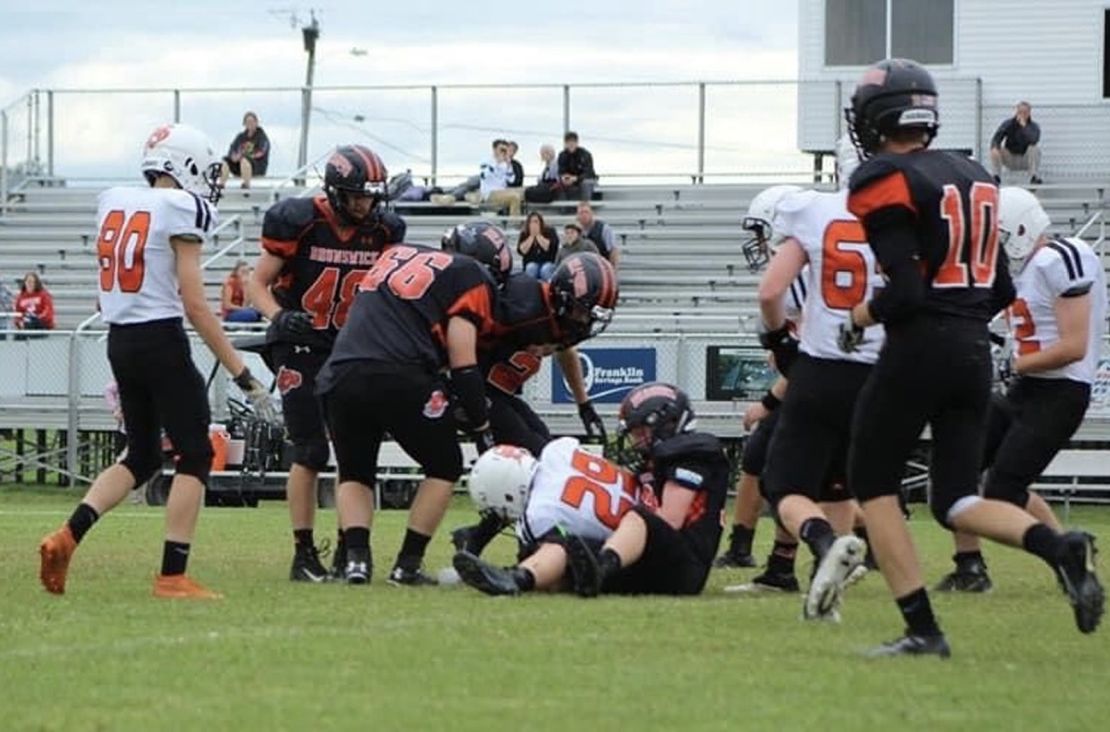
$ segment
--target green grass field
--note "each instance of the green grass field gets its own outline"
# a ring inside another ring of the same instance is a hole
[[[378,565],[370,588],[292,585],[287,579],[290,545],[285,504],[265,504],[257,509],[206,509],[190,564],[194,575],[227,596],[214,603],[167,602],[150,598],[150,580],[160,558],[161,510],[125,505],[99,523],[77,553],[65,597],[48,596],[37,583],[37,541],[66,517],[77,494],[0,490],[0,729],[13,730],[598,729],[822,729],[1096,730],[1110,727],[1110,627],[1088,637],[1076,632],[1070,610],[1044,565],[1015,551],[991,547],[987,556],[997,588],[988,596],[933,597],[953,648],[953,659],[861,659],[860,650],[900,634],[900,620],[877,575],[848,591],[840,625],[802,623],[799,596],[727,597],[720,588],[751,576],[752,571],[715,572],[705,596],[694,599],[603,598],[590,601],[569,597],[488,598],[463,587],[401,590],[382,582],[405,526],[403,512],[380,514],[373,539]],[[913,525],[932,581],[948,569],[949,540],[919,508]],[[1110,510],[1084,509],[1073,512],[1072,521],[1110,540]],[[432,544],[429,567],[445,567],[450,552],[445,533]],[[448,515],[447,527],[469,521],[473,515],[462,502]],[[499,538],[490,554],[509,560],[513,543]],[[772,528],[766,521],[758,529],[759,551],[764,553]],[[323,511],[318,523],[330,536],[335,517]]]

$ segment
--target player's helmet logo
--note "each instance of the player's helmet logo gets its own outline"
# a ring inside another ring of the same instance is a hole
[[[281,366],[276,377],[276,383],[280,394],[284,395],[293,390],[300,387],[303,383],[303,375],[297,370]]]
[[[438,419],[442,417],[446,411],[449,405],[449,401],[442,390],[436,389],[429,397],[423,409],[423,415],[429,419]]]

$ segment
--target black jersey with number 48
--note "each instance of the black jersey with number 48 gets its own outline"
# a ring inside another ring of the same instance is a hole
[[[320,195],[313,198],[289,198],[276,203],[265,213],[261,243],[264,251],[283,259],[285,263],[273,288],[274,297],[283,309],[304,311],[312,315],[315,328],[331,337],[345,324],[360,281],[376,260],[379,252],[385,245],[403,240],[406,226],[401,218],[390,212],[374,212],[366,222],[357,226],[345,225],[328,203],[326,196]]]
[[[448,322],[456,316],[473,322],[481,338],[493,328],[492,316],[495,300],[495,285],[484,266],[467,256],[413,244],[394,244],[385,248],[374,265],[361,281],[345,326],[339,333],[330,358],[318,380],[318,391],[325,392],[338,366],[355,361],[369,361],[395,368],[409,368],[433,374],[447,366],[446,339]]]
[[[848,209],[867,226],[869,235],[887,210],[897,208],[907,210],[915,220],[916,250],[912,254],[918,261],[925,284],[923,311],[988,321],[1013,298],[1013,285],[999,241],[998,216],[999,191],[989,174],[976,162],[959,154],[926,149],[904,154],[879,154],[865,161],[851,177]],[[886,253],[875,248],[881,266]]]

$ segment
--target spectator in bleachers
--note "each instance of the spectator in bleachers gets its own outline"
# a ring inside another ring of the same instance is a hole
[[[51,294],[44,286],[38,274],[34,272],[28,272],[24,278],[20,292],[17,297],[15,303],[16,320],[15,327],[21,330],[52,330],[55,326],[54,307]]]
[[[522,258],[524,271],[533,277],[545,281],[549,280],[555,268],[555,261],[559,246],[558,237],[554,228],[547,225],[539,212],[532,212],[528,216],[518,238],[518,252]]]
[[[429,198],[430,202],[440,205],[451,205],[458,201],[469,200],[477,204],[479,198],[477,192],[479,191],[481,182],[481,171],[479,174],[468,177],[465,181],[446,192],[433,194]],[[509,144],[504,140],[499,138],[492,141],[493,159],[496,159],[498,147]],[[471,198],[468,194],[474,194]],[[484,167],[486,162],[479,168]]]
[[[494,157],[481,166],[479,190],[481,201],[499,207],[507,205],[511,216],[520,216],[524,189],[508,187],[515,180],[513,168],[509,158],[509,142],[500,139],[494,148]]]
[[[249,281],[251,273],[250,264],[240,259],[223,283],[221,294],[221,316],[225,322],[248,323],[259,322],[262,314],[256,309],[250,306],[246,298],[246,286]]]
[[[522,164],[515,158],[519,150],[519,145],[514,141],[508,141],[507,144],[509,162],[512,169],[512,181],[508,183],[508,188],[523,188],[525,176]]]
[[[254,112],[248,111],[243,118],[244,129],[234,138],[222,163],[219,184],[221,188],[225,186],[229,175],[234,174],[242,179],[242,188],[249,190],[252,178],[266,176],[270,151],[270,142],[265,132],[259,125],[258,117]]]
[[[612,227],[603,221],[596,218],[591,204],[587,201],[580,201],[577,207],[576,220],[581,228],[584,237],[594,243],[599,253],[607,259],[616,270],[619,266],[620,252]]]
[[[564,193],[568,199],[576,195],[581,200],[587,201],[592,199],[594,188],[597,183],[597,176],[594,167],[592,156],[585,148],[579,146],[578,133],[569,130],[564,137],[564,149],[558,156],[558,166],[560,179]]]
[[[990,160],[995,182],[1000,184],[1002,168],[1014,171],[1029,171],[1031,184],[1039,184],[1043,182],[1039,175],[1040,149],[1040,129],[1038,124],[1031,119],[1031,107],[1028,102],[1022,101],[1017,104],[1014,115],[1001,123],[991,139],[990,148]]]
[[[590,240],[586,239],[582,236],[582,230],[578,223],[574,222],[565,225],[564,230],[564,237],[557,256],[556,265],[560,263],[565,259],[573,254],[585,252],[598,253],[598,249]]]
[[[536,185],[525,188],[525,200],[534,203],[550,203],[562,194],[562,184],[560,178],[557,157],[553,146],[545,144],[540,149],[540,155],[543,166]]]

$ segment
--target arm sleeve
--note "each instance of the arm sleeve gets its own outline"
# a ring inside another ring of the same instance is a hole
[[[873,212],[863,220],[869,242],[888,281],[886,285],[871,301],[869,307],[873,318],[882,323],[896,322],[908,318],[921,307],[925,293],[925,285],[920,268],[916,250],[917,244],[915,232],[916,218],[911,212],[901,207],[887,207]]]
[[[257,142],[252,157],[256,159],[263,159],[268,157],[270,149],[270,142],[265,132],[260,127],[257,132]]]
[[[473,323],[477,328],[480,335],[486,334],[492,329],[493,321],[492,315],[493,305],[491,286],[485,282],[480,282],[464,292],[455,301],[448,309],[446,313],[448,317],[461,317]]]
[[[38,315],[43,321],[48,329],[53,329],[55,317],[53,299],[49,292],[43,289],[41,293],[42,297],[42,312]]]
[[[696,459],[688,458],[686,459],[679,459],[667,465],[664,472],[665,478],[664,483],[673,482],[686,489],[698,492],[706,490],[706,470],[704,465]]]
[[[205,200],[196,194],[183,190],[174,190],[172,195],[166,196],[164,205],[166,235],[171,238],[175,237],[190,238],[204,242],[218,224],[217,215],[213,207]]]
[[[1040,129],[1038,124],[1030,120],[1027,124],[1025,130],[1025,136],[1026,140],[1029,145],[1036,145],[1039,143],[1040,135]]]
[[[237,134],[229,146],[227,155],[230,156],[238,152],[242,143],[242,139],[245,133],[241,132]]]
[[[990,148],[995,148],[1000,147],[1003,141],[1007,136],[1012,119],[1008,119],[999,125],[992,137],[990,143]]]
[[[611,226],[605,223],[602,228],[602,238],[607,250],[611,252],[619,250],[619,245],[617,244],[614,232]]]
[[[591,153],[583,149],[582,150],[582,177],[585,178],[595,179],[597,178]]]
[[[567,152],[564,150],[558,154],[557,163],[557,171],[559,176],[570,172],[569,168],[570,158]]]

